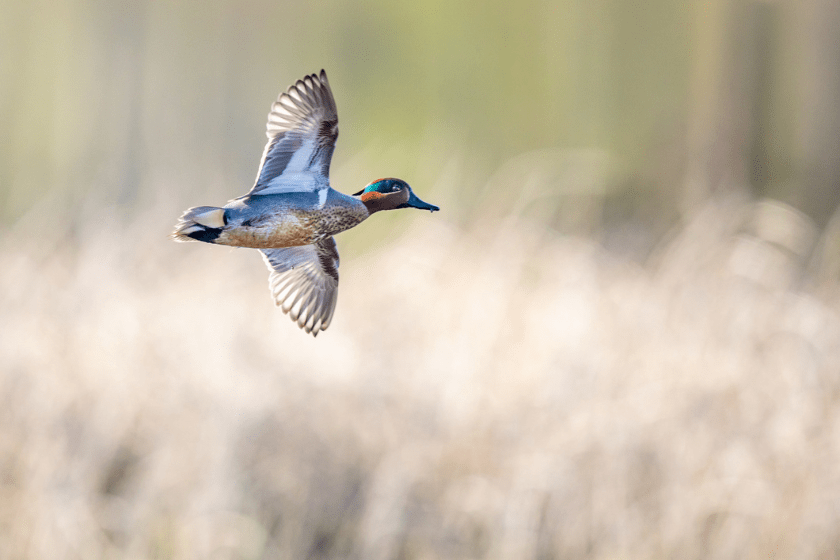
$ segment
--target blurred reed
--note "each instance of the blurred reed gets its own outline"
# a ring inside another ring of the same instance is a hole
[[[476,209],[474,226],[456,226],[445,214],[403,214],[409,225],[382,246],[344,258],[336,323],[316,339],[306,336],[270,304],[264,267],[254,251],[169,243],[164,234],[181,206],[159,204],[127,222],[103,207],[64,222],[54,210],[35,210],[0,240],[0,400],[0,557],[7,558],[795,558],[831,558],[840,545],[838,462],[840,458],[840,323],[837,288],[804,268],[799,254],[818,234],[808,219],[785,205],[731,194],[712,198],[642,261],[602,247],[592,235],[558,234],[554,213],[539,213],[541,188],[522,192],[502,220],[491,205]],[[552,169],[533,165],[544,153],[509,162],[494,180],[551,181]],[[392,227],[374,218],[366,228]],[[353,245],[353,230],[338,239]]]

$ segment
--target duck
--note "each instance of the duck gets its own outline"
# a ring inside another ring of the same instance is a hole
[[[248,193],[230,201],[222,207],[200,206],[185,210],[170,237],[179,242],[201,242],[218,245],[258,249],[270,271],[269,286],[274,301],[302,330],[315,336],[330,326],[337,303],[339,256],[334,236],[359,224],[377,212],[406,208],[439,211],[439,207],[422,201],[404,180],[393,178],[375,180],[353,195],[343,194],[330,187],[329,168],[338,135],[338,121],[336,104],[324,69],[318,74],[307,75],[279,94],[268,115],[266,131],[268,141],[263,151],[254,185]]]

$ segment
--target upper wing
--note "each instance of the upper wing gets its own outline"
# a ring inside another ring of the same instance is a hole
[[[314,244],[287,248],[261,250],[271,272],[269,280],[271,291],[277,305],[295,321],[299,327],[315,336],[329,326],[336,306],[337,296],[339,258],[334,237],[329,237]]]
[[[321,69],[320,76],[314,74],[296,82],[274,102],[268,117],[266,133],[269,139],[263,154],[255,184],[249,194],[254,195],[274,194],[284,192],[313,191],[326,185],[329,173],[329,167],[338,134],[338,120],[336,107],[325,71]]]

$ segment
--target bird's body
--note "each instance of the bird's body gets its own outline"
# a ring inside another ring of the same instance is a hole
[[[318,193],[304,192],[257,196],[247,196],[233,200],[222,208],[222,228],[212,228],[208,236],[218,235],[211,241],[216,244],[261,249],[281,248],[311,244],[358,225],[370,215],[364,203],[357,199],[329,188]]]
[[[357,225],[377,211],[411,207],[436,211],[437,207],[421,201],[404,181],[397,179],[379,179],[352,196],[344,195],[329,186],[329,165],[338,132],[335,104],[323,69],[320,76],[312,75],[300,80],[279,96],[269,115],[267,130],[269,141],[264,151],[255,185],[247,195],[234,199],[221,208],[204,206],[190,209],[183,214],[172,236],[178,241],[201,241],[214,244],[260,249],[271,271],[270,284],[276,303],[305,330],[315,335],[329,326],[336,304],[339,259],[333,236]]]

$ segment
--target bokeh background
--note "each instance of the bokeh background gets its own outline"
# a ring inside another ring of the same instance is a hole
[[[7,559],[399,559],[839,558],[840,550],[840,7],[835,0],[584,1],[579,0],[359,2],[0,0],[0,557]],[[441,213],[392,212],[339,235],[342,284],[334,324],[315,340],[272,306],[265,268],[256,251],[171,242],[166,235],[187,206],[222,203],[250,189],[263,145],[266,113],[279,90],[320,68],[327,69],[340,113],[340,136],[332,167],[332,186],[348,194],[381,175],[404,178]]]

